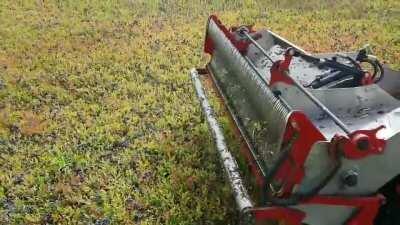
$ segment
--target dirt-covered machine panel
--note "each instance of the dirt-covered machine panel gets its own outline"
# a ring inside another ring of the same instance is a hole
[[[399,99],[400,78],[398,73],[381,65],[369,52],[367,47],[357,52],[342,54],[310,54],[274,33],[268,30],[257,31],[248,26],[226,28],[215,16],[211,16],[207,23],[204,51],[212,56],[205,69],[191,70],[191,76],[203,110],[216,143],[216,147],[220,156],[242,217],[242,222],[261,224],[265,221],[280,221],[290,225],[374,225],[400,225],[398,209],[398,194],[400,187],[397,177],[400,173],[400,103]],[[212,80],[247,147],[242,156],[246,158],[255,181],[253,185],[257,187],[257,198],[251,198],[234,158],[227,148],[221,130],[205,95],[201,81],[200,74]]]

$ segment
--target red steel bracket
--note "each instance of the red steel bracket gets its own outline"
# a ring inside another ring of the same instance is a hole
[[[235,31],[239,28],[237,27],[233,27],[230,29],[223,25],[216,15],[211,15],[208,20],[208,25],[210,21],[213,21],[224,34],[236,48],[242,54],[246,52],[251,42],[248,40],[236,40],[236,39],[233,33]],[[215,47],[212,39],[209,37],[207,31],[206,33],[206,37],[204,47],[204,52],[212,55]],[[251,33],[255,32],[252,27],[253,26],[247,26],[249,33]],[[257,39],[261,36],[259,36],[254,39]]]
[[[283,195],[289,195],[295,185],[300,183],[304,176],[304,164],[311,150],[312,145],[318,141],[326,140],[320,132],[312,123],[305,114],[299,111],[294,111],[289,117],[287,126],[284,135],[284,139],[290,136],[297,135],[297,136],[292,145],[289,153],[286,159],[282,163],[279,167],[274,177],[274,181],[282,185]]]
[[[272,66],[270,70],[271,76],[270,82],[270,86],[277,82],[282,82],[291,85],[293,85],[293,79],[285,75],[284,71],[288,71],[289,69],[290,64],[294,54],[294,53],[290,51],[294,51],[294,49],[288,49],[285,53],[284,57],[285,56],[284,60],[280,60],[275,62]]]
[[[377,132],[386,126],[382,125],[372,130],[359,130],[355,131],[348,136],[348,137],[337,135],[332,139],[342,145],[344,154],[346,158],[353,159],[360,159],[370,155],[379,154],[383,154],[386,143],[385,139],[381,139],[376,136]]]
[[[314,143],[326,140],[322,133],[318,130],[305,114],[299,111],[294,111],[289,117],[284,136],[284,142],[285,144],[296,135],[286,159],[280,164],[278,169],[273,178],[273,182],[279,186],[281,191],[281,197],[288,196],[291,194],[293,188],[296,184],[300,184],[304,176],[304,164],[309,154]],[[337,154],[335,151],[342,149],[346,158],[353,159],[359,159],[372,154],[382,154],[385,146],[385,140],[376,137],[376,133],[384,127],[383,125],[372,130],[358,130],[349,135],[349,138],[337,134],[331,141],[334,147],[330,150],[331,154]],[[342,148],[338,148],[339,144]]]
[[[306,214],[303,212],[299,210],[289,208],[281,207],[266,207],[264,208],[255,208],[251,209],[251,211],[257,221],[273,220],[280,221],[285,221],[285,225],[301,225],[304,218],[305,218]]]

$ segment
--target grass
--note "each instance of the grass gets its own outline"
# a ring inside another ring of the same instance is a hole
[[[233,224],[234,210],[229,190],[223,179],[206,125],[201,119],[200,111],[188,75],[189,68],[203,66],[208,61],[202,50],[206,18],[211,13],[217,13],[225,23],[232,25],[255,23],[257,28],[268,27],[307,50],[314,52],[355,50],[369,42],[382,61],[400,69],[400,2],[395,0],[355,1],[312,0],[305,3],[286,0],[257,3],[253,1],[131,0],[77,1],[5,0],[0,3],[0,224]],[[232,148],[238,148],[232,134],[226,129]],[[221,117],[226,128],[227,118]]]

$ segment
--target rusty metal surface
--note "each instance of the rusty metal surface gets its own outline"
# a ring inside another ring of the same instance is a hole
[[[249,197],[248,192],[246,188],[243,183],[236,160],[235,159],[230,152],[227,147],[223,133],[216,118],[215,118],[213,109],[211,107],[205,94],[198,74],[196,70],[192,69],[190,73],[191,78],[195,88],[196,94],[200,102],[201,107],[203,112],[206,119],[217,148],[220,159],[224,167],[228,180],[233,192],[239,211],[243,212],[248,209],[253,207],[253,203]]]

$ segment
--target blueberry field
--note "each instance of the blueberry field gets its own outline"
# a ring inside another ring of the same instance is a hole
[[[226,183],[206,124],[203,119],[188,73],[191,68],[204,66],[209,58],[202,52],[206,21],[210,14],[217,14],[227,25],[255,24],[255,29],[268,28],[310,52],[355,51],[368,42],[381,61],[396,69],[400,69],[400,1],[394,0],[363,1],[359,0],[262,1],[160,0],[84,0],[1,0],[0,5],[0,224],[87,224],[100,225],[123,224],[200,224],[235,224],[235,207],[229,188]],[[232,149],[239,148],[218,99],[212,98]]]

